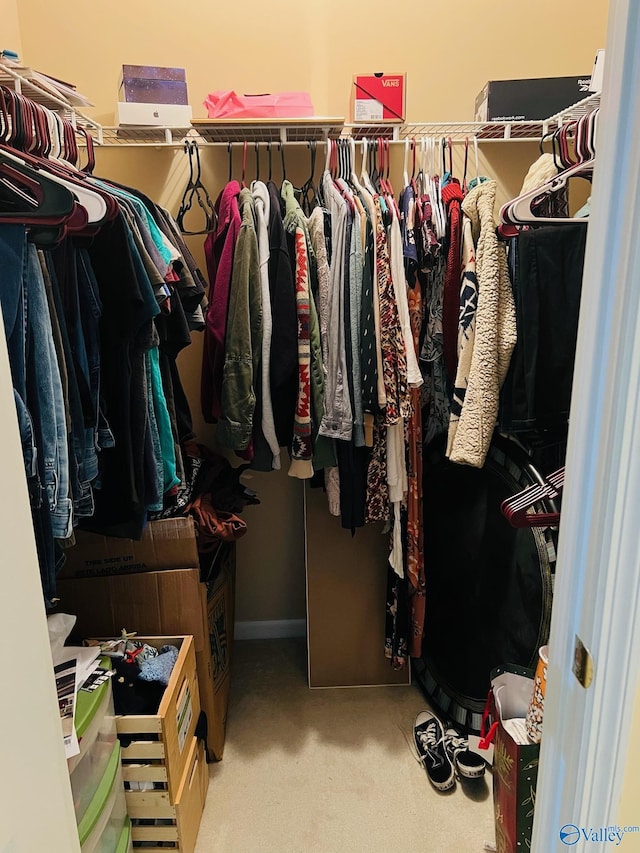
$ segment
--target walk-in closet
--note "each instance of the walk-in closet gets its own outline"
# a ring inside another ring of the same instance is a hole
[[[0,514],[4,593],[0,612],[9,643],[0,798],[0,851],[34,853],[209,853],[382,853],[397,846],[414,853],[640,849],[635,755],[639,717],[640,569],[632,512],[639,475],[633,428],[638,397],[636,221],[640,127],[640,15],[632,2],[596,0],[571,10],[545,0],[535,8],[467,2],[443,9],[346,3],[176,7],[165,1],[128,8],[6,0],[0,48],[0,266],[3,510]]]

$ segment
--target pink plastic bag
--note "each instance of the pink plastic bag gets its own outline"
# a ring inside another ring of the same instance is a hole
[[[248,118],[265,119],[309,117],[315,115],[309,92],[286,92],[273,94],[253,95],[239,95],[234,91],[224,91],[218,90],[207,95],[204,103],[210,119],[218,119],[227,118],[231,119]]]

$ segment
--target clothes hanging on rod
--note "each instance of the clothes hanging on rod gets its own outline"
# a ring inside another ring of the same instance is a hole
[[[496,427],[500,394],[516,343],[516,309],[507,261],[507,246],[495,230],[496,182],[487,178],[461,183],[454,173],[452,144],[426,140],[405,146],[415,159],[397,199],[389,179],[388,142],[362,143],[362,172],[356,175],[354,142],[329,141],[315,209],[303,212],[291,182],[267,184],[269,216],[263,221],[266,197],[258,181],[246,193],[232,177],[217,199],[218,230],[207,238],[212,284],[203,369],[203,410],[207,419],[218,422],[218,439],[260,471],[285,465],[283,447],[289,453],[288,473],[326,489],[329,510],[351,532],[368,522],[384,522],[390,529],[386,652],[396,667],[421,653],[426,593],[422,495],[422,448],[438,436],[448,436],[447,456],[454,462],[482,468]],[[225,300],[248,289],[252,294],[239,321]],[[246,264],[244,240],[239,242],[238,221],[250,237],[250,263]],[[265,262],[264,221],[270,250]],[[226,393],[226,403],[217,411],[214,404]],[[235,338],[240,333],[245,346],[238,351]],[[222,266],[223,248],[232,265]],[[448,148],[449,164],[439,162]],[[272,411],[276,442],[269,426]]]
[[[139,193],[76,170],[75,130],[64,121],[64,142],[55,147],[49,133],[59,122],[50,123],[43,108],[2,88],[0,92],[0,159],[25,162],[19,178],[7,172],[0,204],[0,256],[3,272],[0,294],[45,598],[48,605],[55,603],[55,579],[78,525],[107,535],[139,538],[148,512],[160,510],[173,499],[184,476],[180,444],[193,436],[190,412],[175,364],[178,353],[190,343],[190,331],[204,328],[205,283],[170,214]],[[32,212],[51,178],[66,188],[72,207],[52,209],[39,220],[29,209],[23,214],[11,198],[19,197]],[[54,149],[64,159],[48,161],[44,151]],[[20,139],[16,130],[21,126],[30,130]],[[91,144],[87,139],[89,160],[93,164]]]

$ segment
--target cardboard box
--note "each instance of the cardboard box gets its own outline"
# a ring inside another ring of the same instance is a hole
[[[391,74],[378,72],[371,74],[364,74],[354,75],[352,88],[351,107],[351,120],[355,123],[400,123],[405,120],[406,110],[406,73],[397,73]]]
[[[188,105],[186,75],[185,68],[132,65],[123,65],[120,92],[122,100],[129,103],[141,103],[158,105],[162,104],[177,105]]]
[[[192,107],[187,105],[158,104],[118,102],[117,107],[117,121],[119,126],[154,126],[184,128],[190,126],[192,115]]]
[[[223,755],[229,694],[234,627],[235,561],[235,543],[224,543],[219,551],[214,579],[207,584],[200,583],[200,569],[184,569],[94,578],[75,578],[58,581],[59,610],[78,616],[74,632],[81,636],[119,636],[123,627],[142,635],[185,634],[193,636],[201,706],[207,717],[208,727],[207,743],[210,754],[220,761]]]
[[[183,517],[149,522],[139,541],[109,537],[85,531],[76,531],[76,545],[66,552],[66,563],[58,577],[62,579],[72,577],[91,577],[138,573],[156,570],[197,567],[199,563],[193,518]]]
[[[195,652],[200,653],[208,647],[209,641],[206,608],[206,586],[200,583],[200,570],[195,568],[108,577],[66,579],[58,581],[59,610],[77,616],[74,633],[81,637],[96,636],[119,636],[122,629],[150,635],[185,634],[193,636]]]
[[[205,651],[196,653],[196,665],[200,686],[202,710],[206,713],[209,724],[207,743],[216,760],[222,760],[224,748],[231,677],[231,665],[234,633],[235,611],[235,544],[228,549],[222,561],[220,570],[214,582],[208,585],[207,604],[207,611],[209,646]]]
[[[544,120],[588,96],[590,92],[590,73],[579,77],[539,78],[488,82],[475,99],[475,118],[476,122],[529,120],[533,121]]]

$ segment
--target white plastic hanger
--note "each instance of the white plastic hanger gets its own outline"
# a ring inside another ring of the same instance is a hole
[[[95,192],[89,188],[65,179],[55,173],[45,169],[42,169],[43,174],[50,180],[61,185],[70,191],[78,202],[86,209],[89,223],[97,223],[102,221],[105,217],[107,213],[107,206],[102,196]],[[27,165],[24,160],[3,149],[3,156],[21,165]],[[69,164],[63,161],[67,167]]]
[[[356,157],[355,148],[355,142],[352,137],[349,140],[350,161],[351,171],[350,178],[351,184],[355,187],[358,192],[362,192],[363,188],[358,179],[355,168]]]
[[[592,174],[595,163],[595,157],[583,162],[577,163],[551,179],[541,186],[530,191],[505,204],[500,211],[500,220],[502,224],[520,225],[525,224],[563,224],[588,221],[588,217],[547,217],[537,216],[531,207],[532,201],[547,193],[556,192],[565,187],[569,178]]]
[[[541,186],[521,195],[504,205],[500,211],[500,220],[502,224],[514,225],[531,224],[565,224],[575,222],[586,222],[589,216],[569,217],[551,217],[537,216],[531,207],[532,201],[548,193],[554,193],[564,188],[571,177],[591,177],[595,163],[595,135],[597,130],[598,109],[579,118],[575,128],[575,151],[580,160],[567,168]]]
[[[329,172],[331,171],[330,166],[330,162],[332,146],[332,140],[327,139],[325,145],[326,143],[325,171]]]
[[[475,173],[476,185],[480,182],[479,169],[479,154],[478,139],[477,135],[474,135],[473,140],[474,151],[475,165]]]
[[[362,163],[361,164],[361,174],[360,179],[363,186],[373,197],[377,194],[370,178],[367,167],[368,147],[368,140],[364,136],[361,142]]]
[[[439,240],[443,239],[446,233],[446,220],[440,192],[441,186],[441,180],[438,174],[441,163],[440,151],[441,141],[436,142],[435,138],[431,136],[432,174],[432,186],[431,199],[433,214],[433,220],[436,236]]]
[[[407,136],[405,139],[404,153],[403,168],[403,185],[405,188],[409,185],[408,166],[408,159],[410,147],[410,141]]]

